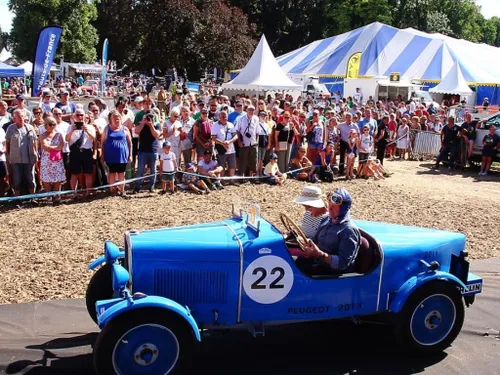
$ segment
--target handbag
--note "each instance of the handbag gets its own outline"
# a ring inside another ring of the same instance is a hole
[[[226,148],[222,145],[217,143],[215,143],[215,147],[217,154],[222,155],[223,155],[227,152]],[[226,132],[225,134],[224,141],[227,141],[227,134],[229,133],[229,129],[226,128]]]
[[[50,150],[49,155],[49,160],[55,162],[62,160],[62,151],[60,150]]]

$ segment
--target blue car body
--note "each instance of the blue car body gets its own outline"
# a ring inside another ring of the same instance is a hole
[[[444,280],[459,289],[468,305],[473,302],[474,295],[481,292],[483,280],[468,271],[468,263],[465,259],[465,236],[459,233],[365,221],[355,221],[364,236],[369,238],[379,256],[367,272],[346,274],[333,277],[318,277],[304,274],[297,266],[287,247],[282,233],[264,218],[258,218],[258,227],[247,224],[247,215],[217,222],[172,228],[127,232],[125,236],[125,248],[121,249],[108,241],[105,246],[105,254],[89,267],[95,268],[104,263],[113,264],[113,287],[116,298],[96,302],[98,324],[102,328],[120,314],[142,307],[153,307],[173,311],[183,317],[192,328],[197,340],[201,340],[199,330],[207,329],[247,327],[254,334],[262,333],[266,325],[351,317],[358,317],[400,312],[411,295],[423,285],[434,280]]]

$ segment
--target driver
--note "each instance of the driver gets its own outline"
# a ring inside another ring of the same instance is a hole
[[[301,260],[301,268],[304,272],[314,274],[346,273],[353,272],[354,268],[354,264],[360,244],[361,236],[359,230],[351,220],[348,213],[352,204],[352,200],[349,192],[345,189],[338,189],[333,193],[327,194],[328,210],[329,216],[323,219],[319,226],[317,231],[313,238],[309,240]]]

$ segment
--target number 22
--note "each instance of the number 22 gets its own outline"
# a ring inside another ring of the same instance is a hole
[[[267,276],[267,270],[262,267],[256,267],[252,273],[254,275],[260,274],[257,280],[251,285],[251,289],[265,289],[268,287],[264,284],[261,284]],[[283,289],[285,285],[281,284],[277,284],[285,277],[285,272],[283,268],[279,267],[276,267],[271,270],[270,275],[280,274],[269,284],[269,289]]]

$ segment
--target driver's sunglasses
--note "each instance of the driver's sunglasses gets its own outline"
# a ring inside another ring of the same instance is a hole
[[[331,192],[327,194],[327,201],[335,205],[342,205],[343,201],[343,200],[342,196],[336,193],[333,193]]]

